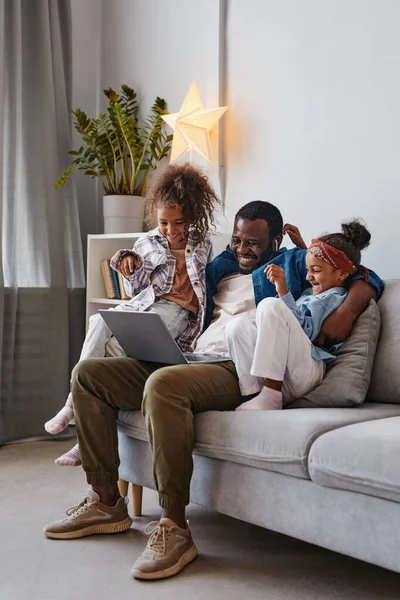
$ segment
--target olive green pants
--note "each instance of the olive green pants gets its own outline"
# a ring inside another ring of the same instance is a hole
[[[242,402],[236,372],[232,362],[205,364],[165,366],[117,357],[119,358],[89,359],[78,363],[72,374],[72,391],[78,440],[84,469],[86,473],[88,484],[101,485],[117,482],[119,462],[117,432],[117,411],[142,410],[145,419],[153,454],[153,468],[155,484],[159,494],[159,500],[161,508],[176,508],[186,506],[189,502],[190,481],[193,469],[192,451],[193,447],[193,415],[207,410],[233,410]]]

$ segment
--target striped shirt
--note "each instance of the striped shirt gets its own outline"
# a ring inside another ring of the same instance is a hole
[[[118,266],[122,258],[127,254],[131,254],[140,261],[140,266],[128,279],[124,277],[125,290],[132,298],[129,302],[135,310],[144,311],[151,307],[155,301],[170,293],[174,281],[176,265],[176,259],[169,251],[168,241],[157,228],[143,234],[135,243],[132,250],[120,250],[112,258],[110,262],[112,268],[118,271]],[[188,275],[199,302],[199,310],[197,315],[188,311],[187,326],[183,332],[176,340],[183,352],[193,351],[197,340],[204,326],[206,294],[206,277],[205,272],[207,263],[212,260],[212,244],[208,238],[203,244],[198,244],[195,232],[190,229],[185,250],[186,263]]]

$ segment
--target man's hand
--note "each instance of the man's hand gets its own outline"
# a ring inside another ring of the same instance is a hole
[[[127,278],[128,278],[133,274],[136,269],[140,267],[140,263],[137,258],[130,254],[128,254],[122,258],[118,266],[119,271]]]
[[[376,300],[376,292],[373,287],[363,280],[356,280],[351,283],[348,294],[345,300],[323,323],[321,331],[318,337],[313,343],[319,346],[328,347],[334,344],[344,342],[350,334],[355,321],[359,316],[367,307],[370,299]]]
[[[304,241],[300,233],[299,229],[295,225],[289,224],[285,224],[282,230],[283,235],[284,234],[288,234],[290,238],[294,245],[301,249],[307,249],[307,246]]]
[[[277,292],[280,297],[286,295],[288,292],[286,281],[285,273],[284,269],[276,265],[272,264],[266,267],[265,272],[269,281],[275,285]]]
[[[328,348],[335,344],[344,342],[350,334],[355,320],[350,312],[342,305],[325,319],[318,337],[313,343],[318,346]]]

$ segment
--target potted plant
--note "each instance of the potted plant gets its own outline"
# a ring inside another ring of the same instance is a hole
[[[83,142],[80,148],[69,152],[75,158],[56,184],[57,189],[62,186],[73,172],[81,170],[93,178],[97,177],[103,186],[105,195],[103,200],[105,233],[126,233],[143,231],[144,196],[152,173],[156,168],[158,163],[166,156],[171,146],[172,136],[166,134],[162,115],[168,114],[165,100],[157,97],[153,105],[149,116],[141,127],[138,122],[138,104],[134,90],[123,84],[119,95],[111,88],[103,91],[109,101],[107,112],[98,114],[95,118],[89,118],[84,111],[78,108],[73,112],[73,125],[81,136]]]

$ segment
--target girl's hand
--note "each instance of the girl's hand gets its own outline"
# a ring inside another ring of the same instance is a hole
[[[118,269],[124,277],[129,278],[133,274],[136,269],[140,267],[140,262],[132,255],[128,254],[122,258],[119,264]]]
[[[270,282],[274,284],[276,288],[277,292],[280,297],[286,295],[288,292],[286,281],[285,273],[284,269],[276,265],[272,264],[266,267],[265,271],[266,275]]]
[[[283,234],[288,234],[293,244],[299,248],[303,249],[307,249],[307,246],[304,241],[300,233],[299,229],[295,225],[289,224],[285,224],[282,231]]]

